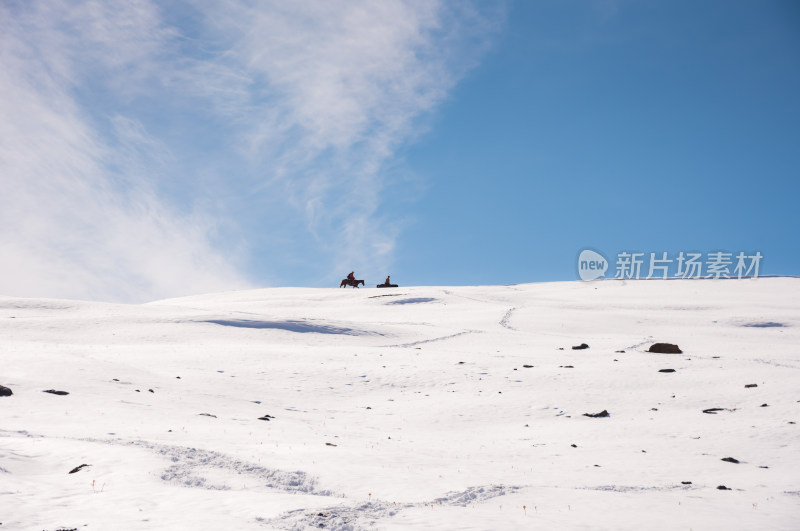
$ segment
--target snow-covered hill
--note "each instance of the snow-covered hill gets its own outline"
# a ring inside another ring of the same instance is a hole
[[[0,383],[14,393],[0,400],[0,529],[408,529],[800,529],[800,278],[763,278],[754,280],[599,281],[481,287],[418,287],[393,289],[269,289],[198,296],[135,306],[56,300],[0,298]],[[646,353],[655,341],[679,344],[683,355]],[[587,417],[605,410],[609,418]]]

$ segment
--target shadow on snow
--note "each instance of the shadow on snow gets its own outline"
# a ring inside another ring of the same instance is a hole
[[[314,324],[304,321],[290,320],[278,321],[245,320],[243,319],[228,319],[224,320],[208,320],[203,322],[239,328],[264,329],[276,329],[299,333],[314,333],[358,336],[363,335],[371,335],[370,332],[355,329],[322,324]]]
[[[394,305],[411,304],[432,302],[438,300],[434,298],[407,298],[409,299],[404,299],[388,302],[385,304],[390,305]]]

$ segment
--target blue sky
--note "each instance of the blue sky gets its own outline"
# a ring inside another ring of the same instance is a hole
[[[619,251],[762,253],[761,274],[800,274],[796,241],[800,125],[800,9],[795,2],[554,2],[227,2],[224,6],[203,0],[169,2],[109,0],[74,2],[5,2],[0,8],[0,183],[0,241],[6,254],[0,269],[0,294],[95,299],[136,302],[191,293],[262,286],[332,286],[351,269],[374,285],[390,273],[398,284],[497,284],[576,279],[577,254],[588,246],[613,260]]]

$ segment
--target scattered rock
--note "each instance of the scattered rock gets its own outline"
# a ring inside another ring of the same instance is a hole
[[[207,413],[201,413],[198,415],[202,416],[206,416],[214,418],[217,418],[216,415],[211,414]]]
[[[733,490],[723,485],[721,485],[717,487],[717,490]]]
[[[610,417],[610,415],[607,410],[604,410],[599,413],[592,414],[586,413],[582,415],[585,416],[595,418],[601,418]]]
[[[759,466],[759,468],[766,469],[770,468],[767,466]]]
[[[647,352],[655,353],[674,354],[680,354],[683,352],[678,346],[678,345],[666,343],[656,343],[651,345]]]
[[[465,364],[465,362],[461,361],[459,361],[458,364]]]
[[[720,411],[724,411],[727,409],[723,408],[710,408],[702,411],[703,413],[710,414],[717,414],[716,412]]]
[[[761,407],[769,407],[767,403],[765,403],[760,406]]]
[[[118,382],[121,380],[114,378],[113,377],[112,381]]]
[[[686,485],[690,485],[693,483],[690,481],[682,481],[681,484]]]
[[[756,384],[747,384],[743,387],[748,388],[754,388],[759,386]]]
[[[661,373],[672,373],[676,372],[675,369],[662,369],[658,371]]]
[[[563,366],[558,366],[561,368],[574,368],[574,366],[570,365],[567,365]]]
[[[176,379],[181,379],[181,377],[180,376],[176,376]]]
[[[738,464],[740,463],[740,461],[732,457],[727,457],[720,460],[731,463]]]
[[[336,447],[337,445],[333,443],[327,442],[326,441],[326,446]]]
[[[0,396],[12,396],[13,394],[12,390],[4,386],[0,385]]]
[[[153,389],[149,389],[147,390],[151,393],[154,393],[154,390]]]
[[[618,350],[616,351],[614,352],[616,353],[625,353],[625,350]]]
[[[572,350],[579,350],[588,349],[589,347],[589,345],[585,343],[581,343],[580,345],[576,346],[572,346]]]
[[[62,396],[68,395],[69,393],[65,391],[51,389],[47,390],[44,390],[43,392],[57,395]]]
[[[275,418],[276,417],[267,414],[262,417],[258,418],[258,420],[270,421],[270,420]]]
[[[523,368],[531,368],[535,367],[533,365],[529,365],[525,364],[524,366],[523,364]]]
[[[92,466],[88,464],[81,464],[80,466],[73,468],[70,472],[69,470],[68,474],[73,474],[79,471],[85,467]]]
[[[576,448],[577,448],[577,445],[573,444],[571,444],[571,447]]]

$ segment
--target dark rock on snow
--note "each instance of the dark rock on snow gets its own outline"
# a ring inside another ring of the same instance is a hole
[[[88,464],[81,464],[80,466],[76,467],[69,472],[68,474],[72,474],[77,472],[84,468],[85,467],[92,466]]]
[[[738,464],[740,463],[740,461],[732,457],[727,457],[720,460],[731,463]]]
[[[717,487],[717,490],[733,490],[723,485],[721,485]]]
[[[718,414],[715,412],[720,411],[724,411],[727,409],[723,408],[710,408],[702,411],[703,413],[710,414]]]
[[[675,369],[662,369],[658,371],[661,373],[672,373],[676,372]]]
[[[682,350],[678,346],[678,345],[666,343],[654,343],[647,351],[653,353],[676,354],[681,354]]]
[[[747,384],[746,383],[745,388],[753,388],[758,387],[757,384]]]
[[[68,395],[69,393],[65,391],[56,390],[52,389],[48,389],[50,390],[44,390],[43,392],[57,395],[61,396]]]
[[[607,410],[604,410],[599,413],[592,414],[586,413],[582,415],[585,416],[595,418],[601,418],[610,417],[610,415]]]
[[[572,348],[572,350],[579,350],[588,349],[589,347],[589,345],[585,343],[583,343],[575,347],[574,345]]]
[[[270,421],[270,420],[275,418],[276,417],[267,414],[262,417],[258,418],[258,420]]]
[[[12,396],[13,392],[12,394],[12,390],[4,386],[0,385],[0,396]]]

